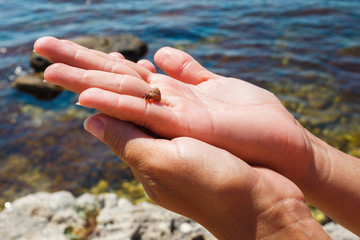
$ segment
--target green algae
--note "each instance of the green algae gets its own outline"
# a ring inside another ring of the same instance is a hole
[[[83,221],[82,225],[78,226],[68,225],[64,230],[64,235],[67,239],[72,240],[86,240],[94,231],[97,225],[97,221],[96,219],[99,214],[99,209],[95,208],[89,209],[80,207],[76,207],[75,210],[79,216],[80,216]]]
[[[89,192],[93,194],[98,195],[102,193],[107,193],[112,192],[116,194],[119,198],[126,198],[134,204],[145,201],[150,202],[151,202],[150,198],[147,195],[143,187],[140,182],[136,179],[134,179],[126,181],[121,181],[121,186],[120,184],[119,188],[115,189],[111,186],[109,182],[103,179],[100,179],[97,184],[91,187],[89,191]]]

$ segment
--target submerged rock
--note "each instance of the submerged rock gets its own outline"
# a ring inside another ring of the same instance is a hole
[[[41,72],[45,71],[46,68],[52,64],[52,62],[48,59],[34,52],[33,51],[30,55],[30,65],[34,70],[36,72]]]
[[[105,53],[116,52],[123,54],[126,59],[136,62],[137,61],[146,54],[148,49],[146,44],[137,37],[133,35],[129,34],[124,34],[116,36],[87,36],[71,39],[72,41],[88,48],[97,50]]]
[[[59,86],[50,83],[44,82],[44,78],[43,73],[34,73],[32,74],[18,77],[11,85],[12,87],[24,92],[30,93],[39,99],[48,100],[52,99],[58,96],[63,90],[63,88]]]

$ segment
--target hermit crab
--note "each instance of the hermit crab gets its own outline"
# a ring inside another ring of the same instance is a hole
[[[159,89],[160,88],[153,88],[148,92],[150,93],[145,93],[143,97],[143,98],[146,102],[146,107],[148,103],[149,102],[153,101],[157,102],[161,101],[161,93]]]

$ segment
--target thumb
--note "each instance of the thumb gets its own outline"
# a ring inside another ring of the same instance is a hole
[[[157,191],[152,188],[155,188],[148,183],[153,181],[152,180],[156,174],[154,170],[157,164],[162,165],[158,159],[152,157],[152,161],[147,161],[148,157],[152,155],[153,150],[156,145],[157,141],[162,141],[159,139],[154,139],[142,131],[133,124],[116,119],[101,113],[100,114],[96,114],[90,117],[83,123],[86,130],[108,145],[117,156],[129,165],[137,179],[141,182],[145,190],[150,198],[157,202]],[[167,147],[163,142],[162,146]]]
[[[157,51],[154,57],[154,60],[158,67],[171,77],[186,83],[194,84],[196,85],[209,79],[218,77],[217,75],[209,71],[205,68],[188,54],[182,51],[169,47],[164,47]]]
[[[104,114],[100,113],[92,116],[85,120],[84,124],[84,128],[89,132],[108,145],[113,151],[116,155],[132,167],[136,168],[139,163],[140,159],[144,159],[144,155],[145,157],[150,149],[152,142],[156,140],[142,131],[133,124],[131,123],[122,121]]]
[[[113,118],[101,113],[92,116],[85,121],[84,125],[85,129],[104,142],[111,148],[116,155],[129,165],[137,179],[141,182],[145,190],[151,199],[164,207],[171,209],[176,211],[179,207],[174,201],[170,199],[175,193],[179,194],[180,189],[173,186],[180,186],[177,184],[178,178],[172,179],[171,176],[175,168],[177,173],[179,168],[171,167],[171,161],[168,159],[176,159],[177,155],[177,151],[175,146],[171,141],[163,139],[156,139],[151,137],[137,127],[136,125]],[[184,185],[180,185],[182,190]]]

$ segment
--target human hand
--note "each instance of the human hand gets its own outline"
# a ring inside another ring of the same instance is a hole
[[[168,209],[193,219],[201,224],[219,239],[251,239],[329,239],[319,224],[313,219],[302,194],[298,187],[288,179],[269,169],[253,167],[228,152],[195,139],[185,137],[175,138],[171,140],[152,138],[133,124],[116,119],[99,113],[85,122],[85,128],[110,146],[115,153],[130,166],[135,176],[140,180],[149,196],[158,204]]]
[[[154,73],[154,68],[150,65],[146,68],[134,63],[106,54],[84,48],[67,41],[62,41],[52,38],[44,38],[37,41],[35,45],[36,52],[50,59],[54,62],[62,62],[69,65],[55,64],[49,67],[45,73],[46,80],[81,94],[79,100],[80,104],[84,106],[94,108],[108,115],[146,127],[156,134],[168,138],[183,136],[193,137],[227,150],[250,163],[268,167],[277,171],[295,181],[299,181],[308,171],[311,164],[312,151],[307,142],[307,136],[304,130],[282,105],[272,93],[241,80],[219,76],[208,71],[186,53],[170,48],[164,48],[158,51],[155,57],[155,62],[168,76]],[[161,103],[146,104],[141,98],[152,87],[159,87],[162,94],[162,99]]]
[[[206,70],[188,55],[175,49],[165,48],[158,51],[155,57],[155,63],[170,76],[156,74],[155,67],[148,61],[143,61],[136,64],[125,60],[118,54],[106,54],[84,48],[67,41],[62,41],[52,38],[43,38],[36,42],[35,51],[55,62],[62,62],[68,65],[56,64],[47,69],[45,76],[48,81],[61,85],[70,90],[80,93],[80,104],[91,107],[123,120],[133,122],[148,128],[159,135],[171,138],[182,136],[192,136],[227,150],[249,163],[268,167],[280,173],[297,184],[310,202],[319,207],[333,219],[343,224],[359,235],[358,220],[359,185],[356,180],[360,167],[359,160],[338,151],[306,131],[281,105],[275,96],[267,91],[240,80],[221,77]],[[141,97],[153,87],[159,87],[162,92],[163,100],[159,103],[148,104],[147,108]]]

